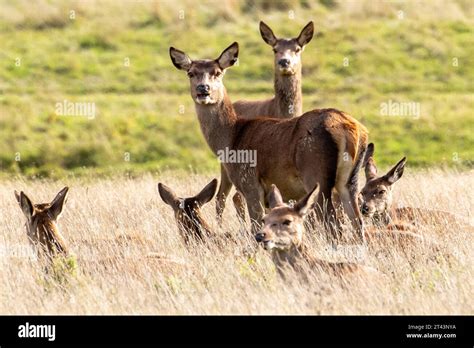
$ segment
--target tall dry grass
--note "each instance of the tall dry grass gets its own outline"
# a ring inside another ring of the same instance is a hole
[[[473,254],[474,236],[472,231],[452,226],[426,226],[425,236],[438,242],[442,253],[452,255],[449,259],[434,256],[423,246],[417,246],[412,254],[390,248],[382,253],[366,252],[361,261],[380,270],[385,276],[378,278],[355,278],[342,282],[322,274],[310,274],[308,283],[295,275],[287,281],[280,279],[265,251],[259,249],[253,254],[253,241],[240,229],[232,207],[227,208],[224,229],[219,229],[215,223],[213,202],[203,208],[204,215],[214,228],[216,234],[231,232],[238,238],[236,243],[216,241],[186,249],[178,234],[171,209],[162,202],[157,193],[157,181],[162,181],[184,196],[197,193],[211,178],[198,175],[188,177],[165,174],[158,179],[148,176],[138,179],[79,179],[66,182],[23,181],[19,179],[3,181],[0,186],[0,214],[3,222],[0,228],[0,243],[2,253],[0,259],[0,313],[17,314],[242,314],[467,314],[474,314],[473,290],[474,280]],[[30,250],[24,229],[24,217],[14,198],[13,190],[25,190],[36,203],[49,201],[66,184],[72,188],[59,227],[76,256],[78,268],[76,274],[65,273],[63,278],[55,279],[47,278],[35,258],[19,255],[20,250]],[[396,186],[396,199],[403,204],[447,210],[468,217],[474,204],[474,198],[470,191],[474,184],[474,174],[436,171],[412,173],[408,172]],[[341,259],[341,253],[329,253],[318,231],[313,231],[307,240],[320,256]],[[170,259],[145,258],[152,251]]]

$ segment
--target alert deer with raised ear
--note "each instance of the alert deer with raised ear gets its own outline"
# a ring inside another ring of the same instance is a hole
[[[289,267],[298,272],[303,271],[303,265],[307,264],[313,269],[315,269],[338,276],[342,276],[357,272],[373,274],[378,272],[373,269],[354,262],[332,262],[317,258],[309,252],[304,240],[305,228],[304,221],[306,216],[311,209],[312,205],[316,202],[319,191],[318,185],[292,206],[285,204],[282,195],[276,186],[272,185],[268,198],[270,209],[269,213],[264,216],[262,229],[256,236],[257,242],[262,243],[265,250],[270,251],[276,267],[280,274],[285,278],[285,270]]]
[[[379,175],[374,158],[375,145],[371,142],[367,148],[364,162],[366,182],[359,195],[359,201],[362,214],[373,223],[378,226],[387,226],[392,229],[406,229],[410,230],[413,225],[432,224],[447,224],[465,227],[472,229],[472,226],[460,216],[444,211],[410,207],[395,207],[393,203],[393,189],[394,185],[403,175],[406,162],[406,157],[402,158],[397,164],[384,175]]]
[[[314,33],[314,27],[313,22],[309,22],[302,30],[298,36],[294,38],[277,38],[270,27],[262,21],[260,23],[260,33],[263,40],[272,48],[274,55],[274,96],[270,99],[259,101],[236,101],[233,105],[236,113],[238,117],[249,119],[255,118],[261,116],[270,116],[276,118],[286,119],[303,114],[302,89],[302,53],[307,44],[311,41]],[[216,212],[219,223],[222,223],[222,215],[224,210],[227,197],[232,187],[232,182],[228,177],[223,165],[221,165],[221,179],[219,189],[216,198]],[[236,192],[233,199],[239,217],[243,220],[245,219],[245,207],[244,200],[240,193]]]
[[[264,249],[270,251],[276,266],[282,272],[288,266],[297,269],[303,261],[311,266],[336,275],[342,275],[360,271],[372,274],[376,273],[374,269],[354,262],[332,262],[319,259],[311,254],[305,243],[304,237],[307,226],[305,222],[308,213],[318,194],[318,187],[309,193],[295,204],[291,206],[285,203],[277,187],[273,186],[268,198],[271,210],[263,219],[264,224],[261,230],[256,236],[257,241],[263,244]],[[414,251],[419,254],[421,246],[433,255],[444,255],[435,242],[409,230],[400,229],[395,226],[388,226],[376,229],[369,226],[363,231],[369,250],[377,254],[394,250],[411,257]]]
[[[345,113],[335,109],[318,109],[307,112],[301,116],[285,120],[262,117],[250,120],[238,117],[224,86],[223,79],[226,69],[234,65],[238,57],[238,43],[233,43],[216,59],[191,60],[187,54],[171,46],[170,51],[171,60],[178,69],[186,71],[190,82],[190,90],[202,132],[210,148],[216,156],[225,151],[252,151],[257,154],[256,163],[229,161],[223,163],[229,178],[239,192],[243,193],[252,224],[252,230],[255,234],[259,229],[266,204],[266,198],[273,184],[277,184],[285,200],[298,200],[319,184],[321,193],[318,198],[315,210],[319,219],[327,222],[334,233],[337,222],[331,198],[333,187],[337,190],[342,202],[344,211],[349,217],[356,231],[356,235],[362,242],[362,219],[357,201],[358,189],[358,173],[362,164],[368,136],[367,131],[357,120]]]
[[[272,48],[274,55],[274,97],[261,101],[236,101],[233,105],[238,117],[249,119],[264,116],[269,116],[284,119],[300,116],[303,112],[302,93],[302,53],[308,43],[312,40],[314,33],[314,26],[313,22],[309,22],[301,31],[297,38],[280,38],[276,37],[272,30],[268,25],[261,21],[260,24],[260,33],[263,40]]]
[[[48,259],[52,259],[57,256],[62,256],[67,257],[69,253],[65,240],[59,231],[57,222],[63,210],[63,207],[66,201],[68,192],[68,186],[62,189],[50,203],[33,204],[30,198],[22,191],[19,193],[15,190],[15,195],[16,199],[19,204],[21,209],[27,220],[25,225],[28,238],[31,244],[40,257],[44,256]]]
[[[186,244],[189,244],[191,239],[201,241],[203,241],[212,234],[209,226],[202,216],[201,207],[213,199],[217,189],[217,179],[213,179],[210,183],[205,186],[197,195],[187,198],[178,197],[171,188],[161,183],[158,184],[158,188],[159,194],[163,201],[173,209],[175,217],[180,233]]]

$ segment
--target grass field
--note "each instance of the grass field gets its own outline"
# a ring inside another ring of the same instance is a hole
[[[175,170],[216,172],[218,164],[204,142],[197,123],[186,77],[172,66],[167,49],[172,45],[187,51],[193,57],[215,57],[234,40],[241,44],[240,65],[229,70],[225,80],[232,99],[263,99],[273,94],[273,59],[271,49],[262,40],[258,31],[258,20],[265,20],[280,36],[296,36],[309,19],[314,21],[317,34],[303,54],[303,78],[304,110],[321,107],[336,107],[353,115],[367,126],[380,151],[379,164],[388,165],[407,154],[410,166],[472,168],[474,153],[473,111],[474,107],[474,63],[473,6],[471,1],[390,2],[386,1],[293,1],[284,2],[256,1],[215,1],[195,3],[188,1],[88,1],[68,2],[39,0],[33,1],[0,1],[0,150],[1,172],[60,178],[69,175]],[[94,103],[97,113],[93,119],[57,115],[56,105],[65,101]],[[391,102],[417,102],[420,108],[420,116],[382,116],[381,104]]]
[[[334,107],[348,112],[366,125],[377,148],[375,156],[381,172],[406,155],[409,159],[403,178],[396,184],[395,198],[400,206],[434,208],[456,213],[472,221],[474,198],[470,191],[474,184],[473,166],[474,152],[474,6],[471,0],[431,1],[309,1],[229,0],[198,2],[188,0],[160,1],[114,1],[0,0],[0,215],[3,219],[0,228],[0,314],[445,314],[473,314],[474,234],[471,228],[461,228],[445,223],[428,224],[419,232],[439,245],[441,253],[434,255],[423,245],[416,245],[406,253],[389,246],[382,254],[366,250],[362,262],[379,270],[384,276],[370,280],[355,277],[342,283],[329,276],[314,271],[304,283],[295,275],[286,282],[279,277],[268,254],[261,248],[255,249],[254,238],[245,232],[229,203],[222,229],[216,225],[213,201],[202,209],[216,236],[205,244],[186,247],[179,236],[172,211],[158,197],[157,182],[164,182],[183,196],[192,196],[218,174],[219,165],[201,135],[185,74],[174,69],[167,52],[171,44],[196,58],[215,57],[234,40],[241,45],[239,65],[230,69],[224,79],[232,100],[268,98],[273,92],[273,56],[258,32],[258,20],[265,20],[278,35],[295,36],[308,21],[314,20],[317,34],[303,54],[303,83],[304,109]],[[33,258],[24,228],[25,218],[14,197],[13,190],[24,190],[36,203],[47,202],[65,185],[71,189],[59,226],[75,257],[76,272],[58,271],[55,278],[46,277],[42,266]],[[94,117],[59,115],[56,107],[65,101],[91,103],[97,111]],[[320,229],[310,231],[306,237],[318,255],[329,260],[344,260],[344,253],[329,253]],[[421,107],[419,116],[384,116],[382,105],[412,102]],[[236,238],[231,242],[221,237],[227,232]],[[147,258],[151,252],[163,257]]]
[[[424,235],[438,242],[443,253],[453,254],[453,258],[447,260],[440,256],[434,259],[423,246],[415,246],[413,260],[395,249],[383,257],[376,256],[375,252],[368,252],[363,262],[376,268],[385,274],[385,278],[377,278],[369,282],[356,278],[343,284],[319,273],[311,275],[307,284],[296,279],[285,282],[277,274],[271,260],[261,247],[254,256],[247,254],[254,244],[240,229],[233,210],[228,208],[222,230],[216,226],[213,202],[204,207],[204,215],[218,236],[228,231],[236,237],[237,243],[217,241],[187,249],[179,236],[171,208],[163,203],[157,193],[157,178],[146,176],[139,180],[109,179],[92,180],[78,179],[66,182],[72,187],[60,223],[60,229],[77,259],[77,274],[57,281],[46,281],[41,267],[34,260],[16,255],[0,258],[0,281],[3,285],[0,290],[0,312],[20,314],[101,314],[105,313],[152,314],[275,314],[313,313],[319,314],[474,314],[472,297],[474,270],[473,254],[474,232],[442,224],[428,227]],[[464,188],[474,186],[473,175],[434,170],[423,173],[408,173],[397,183],[396,198],[401,204],[430,208],[434,207],[469,217],[474,203],[474,197]],[[50,201],[65,183],[46,181],[25,182],[7,181],[1,185],[0,215],[6,217],[0,228],[0,235],[4,252],[30,249],[23,227],[24,217],[14,198],[13,189],[24,189],[36,203]],[[166,175],[158,178],[181,194],[196,193],[210,180],[210,176],[196,175],[187,178],[174,175]],[[344,258],[341,253],[329,255],[323,252],[325,245],[320,231],[312,231],[307,237],[320,256],[335,260]],[[177,262],[163,262],[143,257],[152,251]],[[180,265],[180,260],[189,266]]]

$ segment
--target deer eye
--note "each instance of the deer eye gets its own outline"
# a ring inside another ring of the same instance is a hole
[[[380,189],[382,190],[379,190],[378,194],[381,195],[385,194],[386,192],[386,190],[384,189]]]
[[[283,225],[287,226],[291,225],[291,222],[293,221],[289,220],[285,220],[283,223]]]
[[[297,53],[301,52],[301,47],[297,47],[295,51]]]
[[[218,71],[214,74],[216,77],[220,77],[222,74],[222,72],[220,71]]]
[[[193,78],[195,76],[194,73],[190,72],[188,72],[187,75],[189,78]]]

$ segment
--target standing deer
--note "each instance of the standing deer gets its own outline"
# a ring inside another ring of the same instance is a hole
[[[448,212],[428,209],[408,207],[395,208],[393,205],[393,185],[402,177],[406,161],[405,157],[398,162],[393,168],[384,175],[380,176],[377,173],[377,168],[373,157],[374,153],[374,143],[369,143],[364,160],[365,169],[366,183],[360,193],[359,197],[362,214],[368,218],[376,225],[399,229],[412,229],[413,225],[428,224],[448,224],[472,228],[471,226],[460,217]]]
[[[313,269],[317,269],[338,276],[342,276],[356,272],[376,273],[375,269],[351,262],[332,262],[317,258],[310,253],[304,241],[304,220],[316,200],[319,193],[319,189],[318,185],[292,206],[285,204],[282,195],[276,186],[272,185],[268,198],[269,205],[271,210],[263,219],[263,226],[260,232],[256,236],[257,242],[262,243],[265,250],[270,251],[275,265],[281,276],[285,277],[285,270],[290,268],[298,272],[304,271],[304,265],[307,264]]]
[[[63,207],[67,198],[68,191],[68,187],[64,187],[50,203],[34,204],[23,191],[19,193],[15,190],[15,196],[27,220],[25,225],[28,238],[31,244],[40,257],[45,257],[50,260],[57,256],[62,256],[66,257],[70,254],[65,241],[58,228],[57,221],[63,211]]]
[[[194,196],[189,198],[178,198],[171,188],[161,183],[158,184],[158,189],[160,196],[165,203],[172,207],[179,230],[186,244],[189,244],[191,238],[202,241],[211,234],[210,227],[203,218],[200,209],[203,205],[211,201],[215,194],[217,189],[217,179],[214,179],[202,189],[201,192]]]
[[[368,137],[367,129],[352,117],[336,109],[318,109],[305,113],[300,117],[283,120],[271,118],[258,118],[249,120],[238,117],[223,84],[225,70],[236,63],[238,56],[238,45],[235,41],[216,59],[191,60],[187,54],[175,48],[170,48],[171,59],[176,68],[186,71],[190,81],[191,95],[195,103],[196,111],[202,132],[210,148],[216,156],[225,151],[252,151],[258,155],[255,165],[244,161],[227,161],[223,163],[230,180],[244,196],[252,224],[252,232],[257,233],[264,213],[265,199],[273,183],[278,185],[286,200],[301,198],[319,183],[321,193],[318,197],[318,208],[315,213],[322,220],[326,220],[332,228],[336,222],[334,208],[331,199],[332,189],[336,188],[343,204],[344,212],[349,216],[360,240],[363,240],[361,216],[357,202],[358,186],[358,173],[363,160]],[[320,207],[327,207],[323,214]]]
[[[314,32],[314,27],[313,22],[309,22],[302,30],[298,37],[290,39],[281,38],[277,38],[270,27],[262,21],[260,23],[260,32],[263,39],[266,43],[272,47],[274,54],[274,97],[261,101],[238,101],[232,104],[238,117],[249,119],[255,118],[261,116],[269,116],[277,118],[285,119],[301,115],[303,111],[301,80],[302,74],[302,63],[301,56],[305,47],[312,39]],[[227,174],[223,165],[221,165],[221,180],[218,193],[216,197],[216,211],[218,220],[221,225],[222,222],[222,215],[224,210],[227,197],[232,187],[232,183]],[[234,204],[241,220],[245,220],[245,206],[241,194],[237,191],[233,197]]]

